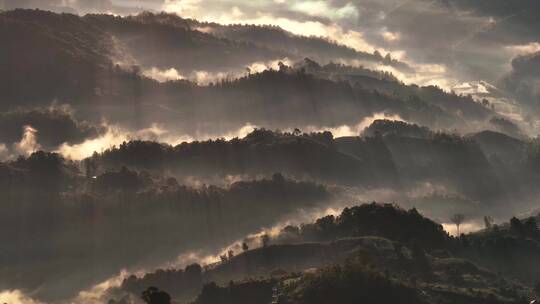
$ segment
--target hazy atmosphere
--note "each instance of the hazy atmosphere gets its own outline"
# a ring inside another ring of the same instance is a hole
[[[540,303],[540,126],[540,3],[536,0],[256,0],[0,0],[0,241],[0,304],[187,304],[512,303]]]

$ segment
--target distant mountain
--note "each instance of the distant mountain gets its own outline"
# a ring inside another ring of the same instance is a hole
[[[295,58],[299,58],[308,57],[323,63],[328,63],[333,61],[348,60],[357,60],[361,62],[373,62],[391,66],[408,72],[412,69],[406,64],[390,57],[384,57],[378,52],[372,53],[361,52],[354,49],[320,37],[306,37],[294,35],[276,26],[238,25],[223,25],[215,23],[201,22],[194,20],[189,20],[191,27],[202,31],[209,32],[217,36],[237,41],[244,41],[291,54]]]
[[[297,60],[307,57],[312,58],[319,62],[328,63],[332,61],[349,60],[357,60],[361,62],[372,62],[392,66],[409,72],[411,69],[408,65],[404,63],[387,56],[383,57],[379,52],[372,53],[361,52],[354,49],[320,37],[308,37],[295,35],[276,26],[264,26],[245,24],[237,24],[225,25],[213,22],[203,22],[193,19],[186,19],[174,14],[144,12],[140,14],[126,18],[147,25],[163,25],[170,26],[180,29],[197,31],[230,41],[238,42],[242,44],[252,44],[258,46],[263,49],[276,51],[276,53],[285,55],[291,60]]]
[[[173,147],[150,142],[129,142],[103,152],[90,159],[100,171],[124,166],[161,173],[168,172],[181,179],[196,176],[203,179],[209,179],[231,175],[249,176],[268,175],[275,171],[300,179],[313,179],[323,182],[362,187],[396,187],[400,189],[414,189],[428,183],[448,194],[456,194],[485,204],[504,206],[509,198],[522,199],[536,191],[533,182],[537,175],[532,168],[533,159],[524,151],[505,142],[507,136],[499,133],[494,142],[489,145],[479,136],[471,138],[431,131],[425,128],[400,122],[376,121],[367,130],[382,129],[371,136],[334,138],[331,133],[301,133],[276,132],[258,129],[241,139],[224,140],[184,143]],[[522,143],[522,149],[529,146]]]
[[[231,69],[242,69],[255,62],[274,60],[286,57],[287,53],[273,50],[250,43],[237,41],[221,38],[183,26],[178,26],[177,20],[172,21],[152,18],[152,14],[125,18],[108,15],[87,15],[82,18],[113,37],[120,48],[128,52],[125,56],[119,54],[119,60],[127,58],[132,59],[132,63],[145,68],[156,67],[162,69],[176,68],[180,73],[188,74],[194,71],[205,71],[212,72],[227,71]],[[174,20],[173,16],[167,17]]]
[[[527,143],[519,139],[511,137],[502,133],[490,131],[483,131],[481,132],[469,135],[469,137],[476,142],[488,157],[496,157],[507,164],[516,163],[523,160],[527,155]]]
[[[290,54],[251,42],[226,39],[192,29],[195,21],[164,14],[144,14],[125,18],[106,15],[87,15],[83,17],[32,10],[15,10],[0,13],[0,39],[9,46],[1,49],[0,82],[0,106],[5,110],[12,110],[21,106],[28,107],[49,105],[54,102],[71,104],[77,116],[97,124],[103,119],[131,128],[141,129],[158,121],[173,133],[182,132],[187,135],[204,134],[220,134],[240,129],[248,123],[273,129],[291,129],[311,126],[322,128],[358,125],[364,119],[378,114],[397,115],[407,121],[427,126],[434,129],[457,129],[464,132],[477,131],[481,125],[496,129],[490,121],[497,116],[493,111],[470,98],[447,93],[436,87],[405,86],[390,74],[336,64],[320,65],[311,59],[291,66],[281,65],[279,71],[270,70],[259,73],[250,73],[244,68],[253,62],[278,59]],[[144,71],[150,68],[168,69],[176,67],[179,78],[184,73],[201,70],[214,81],[212,85],[200,86],[185,80],[160,83],[146,77]],[[217,73],[231,68],[243,70],[238,79],[218,80]],[[321,39],[290,37],[294,40],[319,41]]]
[[[422,105],[422,102],[446,112],[447,116],[452,116],[454,125],[462,115],[467,116],[462,122],[466,124],[468,120],[484,121],[496,114],[489,108],[474,100],[469,96],[457,95],[454,93],[448,93],[441,89],[435,86],[430,86],[420,87],[416,85],[405,85],[389,73],[371,71],[362,67],[354,67],[338,64],[333,64],[321,65],[309,59],[305,59],[304,62],[297,63],[296,68],[303,68],[307,72],[319,78],[328,79],[335,81],[345,81],[349,83],[356,89],[361,89],[379,92],[377,93],[388,95],[401,100],[418,111],[426,111]],[[435,124],[423,122],[425,124],[432,126]],[[440,127],[444,126],[444,123],[440,123]]]
[[[0,92],[1,107],[5,109],[14,105],[20,105],[37,100],[49,104],[56,98],[64,100],[79,96],[92,94],[97,86],[97,77],[110,62],[112,43],[111,37],[98,28],[75,15],[29,10],[0,11],[0,40],[3,46],[0,50]]]
[[[233,139],[229,141],[220,140],[188,143],[181,144],[174,147],[150,142],[141,142],[137,141],[125,143],[118,147],[107,150],[87,160],[96,164],[100,171],[123,166],[156,172],[169,172],[180,179],[184,178],[197,177],[203,179],[221,178],[227,176],[255,176],[272,174],[278,172],[299,178],[314,178],[320,180],[350,184],[358,183],[367,185],[380,183],[391,184],[395,181],[391,173],[386,175],[387,170],[380,169],[380,178],[376,178],[366,170],[370,165],[365,160],[343,153],[333,147],[333,141],[331,133],[324,133],[302,136],[294,136],[261,129],[254,131],[242,139]]]

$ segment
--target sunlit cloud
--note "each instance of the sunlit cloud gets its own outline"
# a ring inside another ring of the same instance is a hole
[[[91,287],[90,289],[80,291],[75,298],[70,301],[70,303],[77,304],[98,304],[107,303],[110,299],[108,293],[108,291],[112,288],[121,286],[123,280],[128,277],[130,273],[123,269],[119,274]]]
[[[347,19],[354,19],[359,17],[359,13],[357,8],[352,3],[348,3],[343,6],[339,7],[335,7],[331,6],[328,2],[324,1],[298,1],[300,2],[295,2],[290,6],[290,10],[304,13],[311,16],[325,17],[332,20]]]
[[[353,48],[359,51],[373,52],[376,48],[365,41],[361,32],[353,30],[346,30],[337,23],[326,24],[318,20],[297,20],[282,16],[277,16],[270,11],[266,11],[262,9],[248,15],[240,6],[234,6],[228,10],[220,11],[209,9],[203,9],[204,2],[191,0],[189,1],[167,1],[162,10],[169,12],[178,14],[184,17],[189,17],[204,21],[215,22],[226,25],[233,24],[276,25],[296,35],[323,37],[333,40],[339,43]],[[338,9],[330,9],[325,2],[321,1],[313,2],[307,1],[305,2],[299,2],[292,6],[292,9],[301,12],[309,12],[313,15],[326,15],[332,19],[349,18],[357,18],[357,13],[356,8],[350,4]]]
[[[162,7],[163,11],[177,13],[182,16],[194,17],[194,16],[198,15],[199,11],[199,7],[201,2],[200,0],[166,0]]]
[[[460,234],[466,234],[476,232],[484,228],[483,223],[482,223],[478,221],[471,221],[469,222],[465,222],[460,225],[459,230]],[[442,225],[444,230],[453,236],[458,236],[457,233],[457,226],[453,223],[443,223]]]
[[[364,118],[358,124],[354,125],[343,125],[335,127],[321,127],[309,126],[305,128],[307,132],[317,132],[328,131],[332,133],[336,137],[358,136],[362,135],[360,134],[375,121],[384,119],[394,121],[400,121],[407,122],[397,114],[377,113],[372,115]]]
[[[183,76],[179,73],[177,69],[173,68],[162,70],[155,67],[150,68],[152,69],[144,70],[142,73],[143,76],[156,80],[159,82],[164,82],[184,79],[184,76]]]
[[[197,132],[194,134],[190,135],[179,132],[173,132],[156,123],[152,124],[150,127],[138,130],[129,130],[117,125],[112,125],[104,123],[103,126],[107,131],[97,138],[89,139],[79,144],[72,145],[65,143],[60,146],[56,152],[69,159],[76,160],[81,160],[92,155],[95,152],[100,153],[112,147],[121,145],[124,142],[135,140],[149,140],[172,145],[177,145],[183,142],[191,142],[197,140],[205,140],[217,138],[222,138],[228,140],[237,137],[241,139],[258,127],[250,123],[247,123],[238,129],[218,134],[213,134],[202,132]]]
[[[399,40],[400,38],[398,33],[391,32],[386,30],[383,30],[381,34],[382,38],[388,42],[393,42]]]
[[[42,302],[35,300],[30,297],[26,295],[20,290],[7,290],[3,291],[0,291],[0,303],[13,304],[41,304]]]
[[[505,47],[504,50],[505,51],[509,53],[508,57],[512,59],[517,57],[519,56],[523,56],[532,54],[540,52],[540,43],[538,42],[530,42],[532,43],[517,45],[510,45]],[[509,59],[508,66],[509,72],[511,68],[511,62]]]
[[[27,156],[40,149],[41,147],[37,141],[37,133],[38,131],[31,126],[27,125],[28,126],[24,126],[24,130],[22,138],[19,143],[14,144],[14,151],[19,154]]]

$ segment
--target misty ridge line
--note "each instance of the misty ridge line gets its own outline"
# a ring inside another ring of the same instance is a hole
[[[59,115],[66,115],[61,119],[68,120],[73,120],[73,128],[81,128],[81,132],[86,132],[87,128],[92,128],[95,138],[86,139],[82,142],[70,144],[65,142],[58,145],[56,151],[54,146],[47,145],[52,151],[57,152],[68,159],[79,160],[89,157],[96,152],[101,152],[119,145],[124,142],[138,140],[150,140],[175,146],[185,142],[201,141],[213,139],[221,139],[230,140],[234,138],[243,138],[258,127],[249,123],[237,130],[218,135],[197,134],[193,137],[189,135],[176,135],[157,124],[153,124],[148,128],[134,131],[130,131],[118,126],[104,122],[98,127],[93,127],[83,124],[79,127],[77,122],[68,111]],[[6,144],[2,144],[1,155],[4,160],[17,158],[16,153],[27,156],[43,148],[40,144],[40,130],[33,128],[30,120],[29,124],[23,125],[23,131],[20,141],[12,140],[12,147],[8,148]],[[331,128],[308,126],[304,129],[307,133],[328,131],[339,137],[346,136],[355,136],[359,134],[377,119],[403,120],[397,115],[387,115],[383,113],[377,113],[371,117],[367,117],[354,126],[345,125]],[[47,111],[41,112],[17,113],[22,116],[26,114],[41,113],[38,115],[47,115]],[[52,108],[53,113],[61,113],[61,108]],[[293,132],[295,129],[290,129],[283,132]],[[37,121],[41,128],[43,121]],[[51,127],[43,124],[43,128]],[[50,139],[46,138],[48,144]],[[51,136],[49,133],[44,136]]]
[[[163,117],[172,115],[176,113],[181,113],[185,111],[185,110],[189,111],[189,109],[174,109],[177,106],[171,107],[171,101],[167,101],[165,102],[154,102],[158,104],[154,105],[153,106],[152,102],[141,102],[136,104],[134,111],[136,116],[140,116],[140,111],[142,111],[141,106],[149,109],[148,113],[153,113],[154,116],[159,116]],[[103,21],[99,18],[103,18],[106,21],[110,21],[114,25],[118,18],[113,18],[113,21],[110,20],[103,16],[102,17],[94,16],[93,17],[89,17],[94,23]],[[103,94],[107,94],[108,89],[102,88],[98,88],[99,90],[95,90],[96,88],[93,88],[95,94],[97,94],[103,100]],[[264,123],[260,123],[257,121],[252,122],[256,125],[266,126],[271,128],[273,124],[278,125],[281,123],[279,122]],[[316,108],[320,106],[314,104],[315,111],[314,115],[320,115],[321,110]],[[188,95],[189,100],[193,99],[198,98],[197,96],[193,97]],[[335,121],[331,124],[338,125],[342,125]],[[418,118],[416,117],[412,119],[406,118],[408,120],[418,120]],[[426,119],[422,117],[421,121],[427,123]],[[155,97],[155,94],[149,93],[150,97]],[[154,121],[150,121],[146,124],[152,124],[156,119],[153,119]],[[129,90],[126,94],[133,94]],[[402,116],[406,116],[402,113],[398,113]],[[112,120],[116,120],[112,117],[108,118]],[[435,108],[432,110],[436,111],[439,110]],[[147,90],[139,89],[143,92]],[[379,111],[382,110],[387,110],[385,109],[378,109]],[[348,118],[346,119],[350,121],[352,119]],[[322,125],[331,125],[326,123]],[[405,95],[409,95],[408,91]],[[82,113],[79,115],[84,115],[87,113],[83,114]],[[158,107],[154,109],[151,107]],[[97,20],[93,20],[94,17]],[[113,28],[114,30],[114,26],[110,26]],[[292,69],[293,72],[296,69]],[[223,96],[223,94],[219,94],[219,95]],[[473,100],[469,100],[470,103]],[[140,118],[136,119],[140,121]],[[351,84],[353,81],[351,79]],[[290,94],[294,95],[295,93]],[[313,123],[313,120],[310,122]],[[115,31],[119,31],[118,29]],[[309,103],[307,106],[309,107]],[[148,17],[151,18],[152,16]],[[388,90],[391,91],[391,89]],[[377,98],[377,96],[374,97]],[[141,118],[144,119],[144,117]],[[355,119],[358,120],[358,118]],[[432,122],[429,123],[432,124]],[[354,71],[357,72],[359,71]],[[376,88],[379,89],[381,88]],[[298,92],[301,93],[303,92]],[[436,105],[439,106],[441,105]],[[113,113],[115,112],[110,112]],[[201,114],[196,114],[199,115]],[[412,114],[407,114],[410,115]],[[295,118],[290,118],[293,119]]]

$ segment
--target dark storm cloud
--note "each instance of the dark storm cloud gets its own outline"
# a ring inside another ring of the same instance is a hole
[[[418,63],[443,63],[459,78],[465,80],[480,79],[493,80],[508,68],[511,54],[503,48],[509,45],[524,44],[538,40],[537,28],[538,1],[519,1],[519,4],[510,4],[506,1],[438,1],[416,0],[394,1],[379,1],[364,0],[353,2],[359,12],[358,19],[353,22],[339,22],[346,28],[355,28],[363,32],[366,40],[370,43],[390,49],[401,49],[405,51],[408,58]],[[386,31],[395,34],[398,39],[389,41],[382,35]],[[331,1],[333,5],[340,6],[348,1]]]
[[[529,109],[533,109],[536,111],[540,110],[540,52],[536,53],[517,57],[512,62],[512,71],[501,80],[501,86],[515,96],[517,100],[518,100],[525,104]],[[529,120],[534,119],[533,117],[525,117]]]

